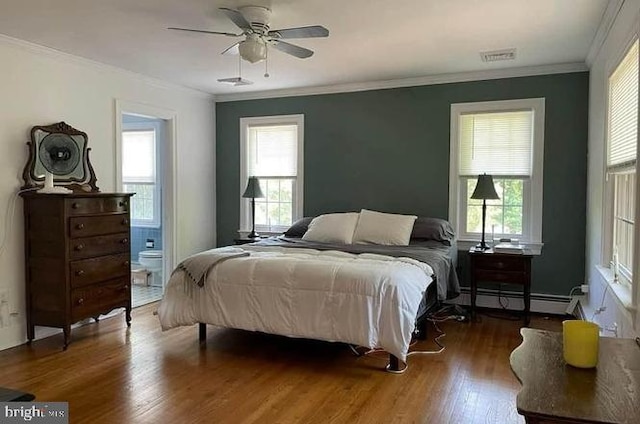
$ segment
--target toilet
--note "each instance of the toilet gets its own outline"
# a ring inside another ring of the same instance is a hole
[[[138,260],[140,264],[146,268],[151,274],[151,284],[149,285],[162,287],[162,278],[163,256],[163,252],[159,250],[144,250],[139,252]]]

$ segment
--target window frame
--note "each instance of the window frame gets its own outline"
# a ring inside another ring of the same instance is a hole
[[[527,245],[534,254],[540,254],[543,245],[542,238],[543,163],[544,155],[545,98],[528,98],[524,99],[459,103],[451,104],[450,128],[449,219],[458,237],[458,244],[460,248],[467,249],[475,245],[481,238],[480,233],[465,233],[467,214],[467,199],[462,197],[466,191],[463,182],[467,181],[468,177],[463,177],[459,175],[460,116],[464,114],[508,112],[522,110],[533,110],[533,143],[531,177],[524,179],[525,183],[523,189],[523,233],[519,238],[522,243]],[[510,176],[495,176],[501,180]]]
[[[154,122],[137,122],[133,123],[127,123],[123,125],[122,132],[122,150],[124,151],[125,138],[124,134],[128,132],[147,132],[152,131],[154,134],[153,149],[154,147],[154,182],[128,181],[123,173],[121,182],[123,190],[125,185],[153,185],[153,219],[151,220],[134,218],[133,214],[131,214],[131,227],[161,228],[161,193],[159,181],[161,171],[160,168],[160,158],[158,144],[159,137],[161,137],[161,124]],[[132,199],[134,203],[135,194]]]
[[[292,223],[303,217],[304,158],[304,114],[293,114],[289,115],[280,115],[240,118],[240,189],[239,193],[240,207],[239,234],[250,233],[252,220],[250,203],[249,199],[241,198],[249,179],[248,170],[248,130],[250,126],[296,125],[298,129],[297,152],[297,170],[296,175],[293,179],[292,206]],[[287,227],[279,226],[256,226],[256,231],[262,234],[276,235],[286,231]],[[269,176],[265,176],[260,179],[269,179]],[[278,179],[282,176],[270,176]]]
[[[610,270],[612,278],[614,274],[613,265],[613,249],[615,218],[614,214],[616,201],[615,192],[615,174],[624,174],[633,168],[635,176],[635,216],[633,236],[633,262],[631,266],[631,276],[624,272],[620,273],[617,281],[613,280],[610,282],[617,282],[624,292],[633,292],[637,293],[631,298],[637,298],[640,305],[640,289],[633,275],[640,275],[640,262],[637,258],[640,247],[640,225],[637,225],[640,219],[639,196],[640,182],[638,176],[638,155],[640,151],[640,116],[638,120],[638,130],[636,138],[636,157],[634,166],[619,166],[612,171],[608,163],[610,142],[610,97],[611,77],[622,63],[634,45],[640,38],[638,32],[635,31],[607,66],[604,91],[605,95],[605,112],[603,154],[604,159],[602,167],[604,186],[602,208],[602,242],[600,266]]]

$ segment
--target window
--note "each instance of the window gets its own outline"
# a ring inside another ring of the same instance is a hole
[[[453,104],[451,110],[450,203],[450,219],[461,241],[479,241],[482,230],[482,200],[470,199],[475,187],[478,175],[485,173],[493,176],[496,191],[500,198],[495,200],[487,200],[487,214],[485,232],[487,236],[517,238],[530,245],[535,252],[542,246],[542,172],[544,124],[544,99],[525,99],[517,100]]]
[[[159,189],[156,183],[157,168],[156,159],[156,129],[147,129],[145,130],[125,130],[122,134],[122,164],[123,190],[128,193],[136,193],[131,200],[131,218],[133,226],[160,227],[160,200]]]
[[[617,260],[619,281],[630,284],[632,280],[635,211],[636,165],[638,134],[638,102],[639,48],[637,38],[622,60],[612,72],[608,81],[607,142],[607,187],[609,203],[609,210],[605,215],[609,230],[610,250],[606,256],[613,264]]]
[[[258,232],[276,233],[284,231],[296,220],[302,217],[303,182],[302,175],[303,133],[303,115],[240,118],[241,136],[241,182],[240,193],[244,192],[249,176],[257,176],[265,197],[256,199],[255,227]],[[248,200],[241,198],[241,215],[240,220],[241,232],[251,228],[251,210]]]

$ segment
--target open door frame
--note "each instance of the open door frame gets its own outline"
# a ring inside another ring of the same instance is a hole
[[[171,274],[177,263],[177,213],[176,188],[177,182],[176,173],[177,113],[173,110],[132,102],[115,99],[115,129],[116,141],[115,145],[116,169],[116,186],[120,191],[123,185],[122,178],[122,119],[124,114],[166,120],[166,140],[162,143],[163,171],[162,179],[163,193],[161,206],[162,210],[163,254],[163,280]],[[163,291],[165,282],[163,281]]]

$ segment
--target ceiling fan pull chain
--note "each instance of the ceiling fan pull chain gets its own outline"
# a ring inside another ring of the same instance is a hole
[[[265,53],[265,72],[264,76],[265,78],[269,78],[268,67],[268,48]]]

